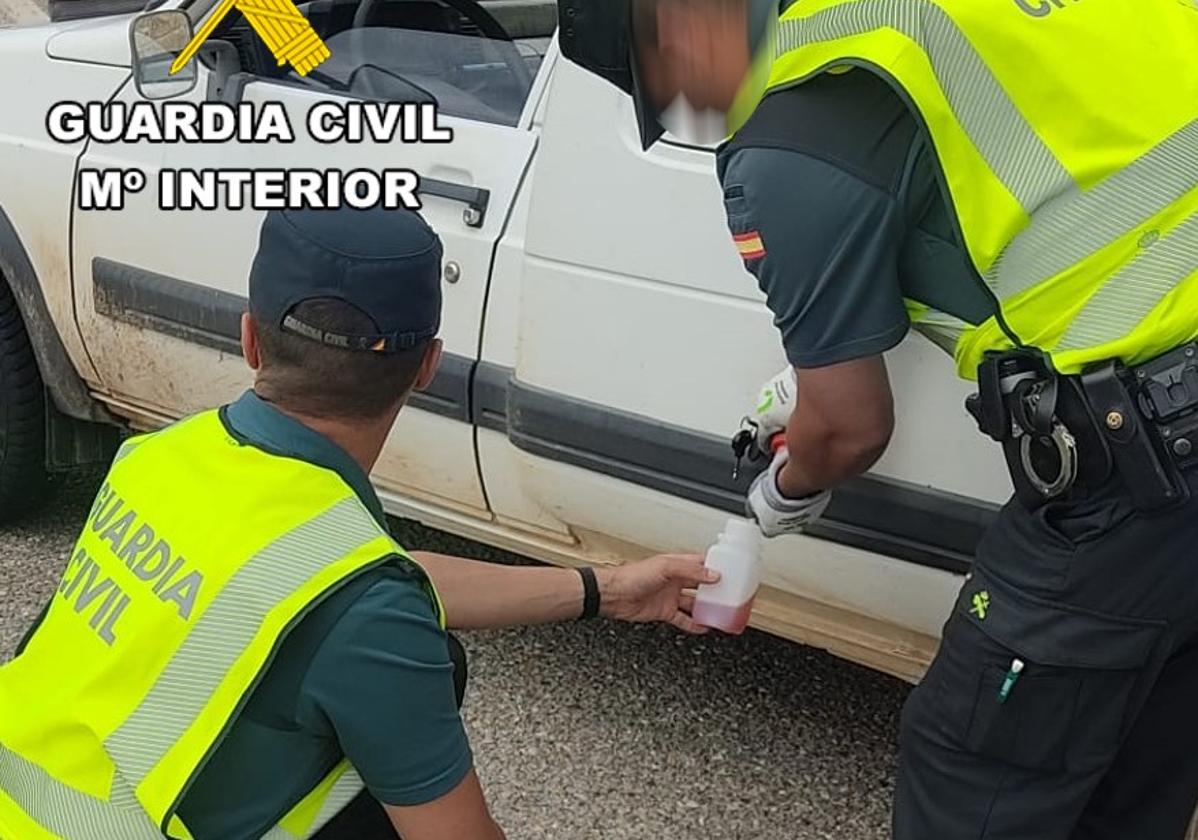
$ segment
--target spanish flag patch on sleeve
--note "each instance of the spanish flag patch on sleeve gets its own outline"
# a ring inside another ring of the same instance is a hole
[[[742,259],[749,261],[764,258],[767,252],[761,235],[756,231],[751,231],[733,236],[734,241]]]

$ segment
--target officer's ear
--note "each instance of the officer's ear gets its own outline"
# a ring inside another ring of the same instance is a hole
[[[429,343],[419,369],[414,385],[414,390],[422,391],[429,386],[434,379],[442,357],[443,349],[443,343],[441,339],[433,339]]]
[[[243,356],[251,370],[258,372],[261,367],[260,343],[256,331],[256,325],[249,311],[242,313],[240,325],[240,340]]]

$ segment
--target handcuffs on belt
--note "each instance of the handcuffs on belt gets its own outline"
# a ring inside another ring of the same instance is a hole
[[[965,402],[982,432],[1002,444],[1018,499],[1031,510],[1063,495],[1080,482],[1093,489],[1117,470],[1137,508],[1145,512],[1159,511],[1184,501],[1190,494],[1180,470],[1198,463],[1198,345],[1189,344],[1130,370],[1114,360],[1089,367],[1079,376],[1063,376],[1055,371],[1048,356],[1034,347],[987,353],[978,369],[978,391]]]

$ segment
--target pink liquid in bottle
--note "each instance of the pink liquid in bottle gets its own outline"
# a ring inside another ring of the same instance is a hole
[[[700,585],[691,614],[697,623],[731,634],[742,634],[749,621],[755,596],[761,581],[760,532],[755,524],[741,519],[730,519],[714,545],[708,550],[705,566],[719,572],[721,577],[717,583]]]
[[[696,603],[692,614],[695,621],[700,624],[733,635],[740,635],[746,630],[752,611],[753,599],[746,603],[739,606],[731,606],[715,603]]]

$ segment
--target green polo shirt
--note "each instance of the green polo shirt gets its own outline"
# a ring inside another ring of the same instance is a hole
[[[345,756],[354,765],[372,794],[383,803],[410,806],[433,801],[455,788],[472,767],[472,756],[456,704],[452,667],[445,633],[440,628],[418,570],[396,564],[361,575],[312,610],[285,638],[270,666],[180,804],[179,815],[197,840],[258,840]],[[250,391],[220,413],[232,435],[247,445],[337,471],[385,528],[386,516],[366,474],[348,454],[330,440],[277,410]]]
[[[945,326],[928,331],[942,343],[963,325],[977,325],[995,314],[995,301],[972,265],[956,228],[955,218],[941,188],[938,162],[920,123],[888,82],[871,71],[859,68],[843,74],[824,74],[799,85],[768,94],[742,130],[719,150],[718,165],[728,223],[746,264],[767,298],[790,362],[799,368],[816,368],[883,353],[898,344],[912,327],[908,307],[916,304],[941,314],[921,327]]]

